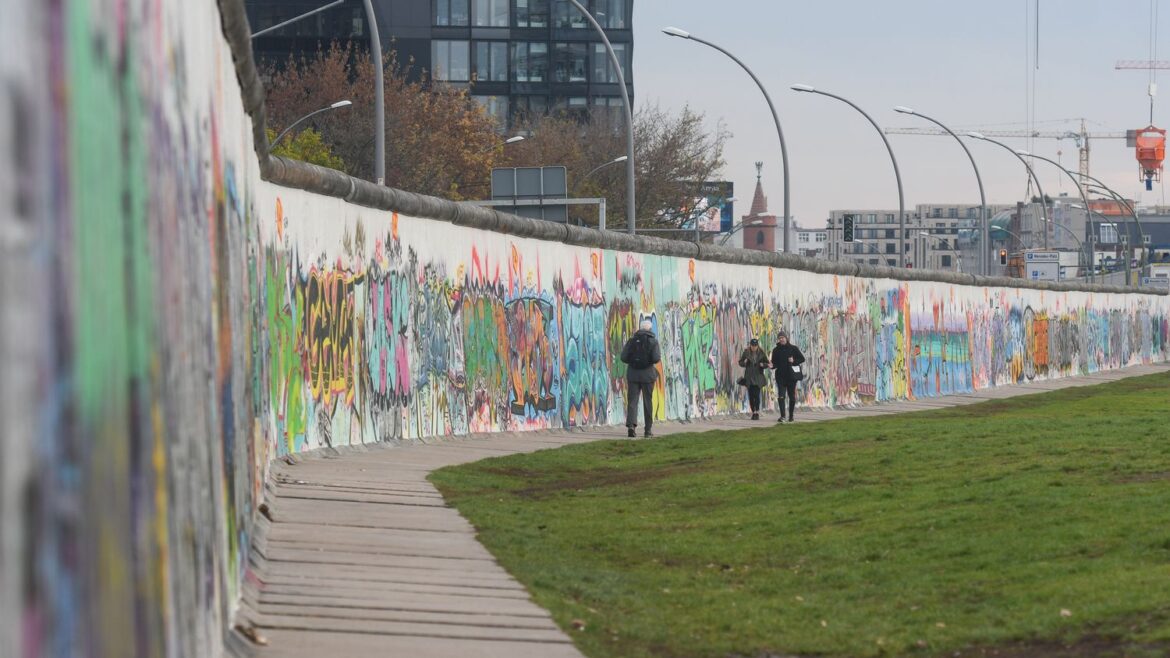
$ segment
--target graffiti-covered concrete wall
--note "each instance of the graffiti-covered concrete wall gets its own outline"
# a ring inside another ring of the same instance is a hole
[[[753,336],[767,344],[784,328],[809,359],[800,402],[813,406],[852,405],[963,392],[1027,380],[1068,376],[1167,359],[1168,304],[1162,296],[1003,288],[837,275],[551,243],[354,206],[340,200],[269,185],[257,197],[264,273],[251,297],[262,299],[266,401],[277,453],[376,441],[624,422],[625,369],[617,355],[641,319],[652,320],[664,352],[654,409],[659,419],[691,419],[746,410],[746,391],[737,385],[739,355]]]
[[[241,0],[13,0],[0,23],[0,266],[2,273],[0,401],[5,419],[0,451],[0,656],[221,656],[241,587],[248,581],[247,552],[269,461],[279,455],[323,447],[487,432],[619,423],[625,373],[615,354],[641,318],[651,319],[662,340],[664,358],[655,411],[660,418],[683,419],[740,411],[746,403],[736,386],[736,355],[749,338],[787,329],[811,360],[803,400],[810,405],[858,404],[1082,373],[1167,358],[1168,298],[1099,288],[1091,292],[878,270],[596,232],[510,217],[372,185],[267,155],[263,142],[263,94],[252,62]]]
[[[241,585],[253,509],[268,459],[253,390],[253,318],[248,275],[256,244],[253,191],[260,175],[251,130],[217,4],[206,0],[18,0],[4,3],[0,34],[5,54],[0,65],[0,191],[3,195],[3,401],[6,418],[1,446],[0,656],[214,656],[222,653],[225,631]]]

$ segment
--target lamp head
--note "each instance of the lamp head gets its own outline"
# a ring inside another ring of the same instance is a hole
[[[329,107],[332,109],[337,109],[349,106],[353,103],[349,100],[343,100],[334,103]]]
[[[689,39],[691,37],[690,33],[686,31],[676,27],[667,27],[662,29],[662,32],[668,35],[685,39]]]
[[[1032,155],[1029,151],[1023,150],[1017,150],[1014,152],[1018,155],[1026,157],[1032,157]]]
[[[924,231],[921,231],[917,233],[921,236],[930,237],[930,235],[929,233]]]
[[[815,87],[805,84],[793,84],[790,88],[795,91],[802,92],[816,92]]]
[[[614,163],[623,162],[627,160],[628,159],[628,155],[617,156],[614,160],[611,161]]]
[[[914,115],[918,113],[914,109],[904,106],[895,106],[894,109],[895,111],[900,113]]]
[[[504,141],[504,144],[511,144],[525,140],[525,136],[521,135],[517,135],[512,137],[511,137]]]
[[[983,140],[988,139],[982,133],[974,131],[969,131],[965,134],[969,137],[976,139]]]

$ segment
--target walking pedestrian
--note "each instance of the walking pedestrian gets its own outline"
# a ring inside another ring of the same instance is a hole
[[[658,376],[656,365],[661,359],[660,346],[652,331],[652,323],[648,320],[643,320],[638,331],[627,341],[622,350],[621,359],[627,366],[627,403],[626,424],[628,431],[628,436],[632,438],[636,436],[638,399],[642,398],[644,413],[644,436],[648,438],[652,436],[653,407],[653,389]]]
[[[777,343],[772,352],[771,363],[774,368],[778,392],[780,413],[779,422],[783,423],[785,419],[785,400],[787,396],[788,406],[787,418],[789,422],[794,422],[793,412],[796,404],[796,388],[797,382],[804,378],[801,366],[806,359],[798,347],[789,343],[788,335],[784,332],[780,332],[777,337]]]
[[[749,404],[752,415],[751,420],[758,420],[761,401],[761,389],[767,382],[767,376],[764,371],[771,367],[766,354],[760,346],[757,338],[751,338],[748,348],[742,351],[739,361],[739,365],[744,368],[744,374],[741,380],[748,389]]]

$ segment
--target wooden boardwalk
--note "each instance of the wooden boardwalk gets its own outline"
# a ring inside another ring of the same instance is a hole
[[[380,445],[297,456],[274,463],[266,493],[266,512],[257,529],[250,556],[253,572],[245,587],[233,642],[236,652],[275,658],[373,656],[555,658],[582,656],[569,638],[477,541],[473,527],[446,503],[425,477],[434,469],[492,457],[602,439],[626,438],[622,426],[581,429],[482,435],[426,444]],[[798,411],[798,422],[895,413],[966,404],[1167,371],[1168,364],[1135,367],[1088,376],[1003,387],[967,394],[849,409]],[[656,435],[684,432],[731,430],[770,425],[774,420],[770,414],[764,422],[737,416],[692,423],[655,424]],[[261,638],[259,643],[241,639],[241,635]]]

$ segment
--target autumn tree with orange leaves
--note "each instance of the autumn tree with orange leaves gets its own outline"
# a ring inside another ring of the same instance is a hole
[[[502,151],[497,123],[464,90],[440,83],[410,82],[408,67],[400,66],[392,53],[387,58],[384,76],[386,119],[386,185],[455,200],[477,197],[481,190],[469,195],[462,188],[470,182],[487,180]],[[368,53],[337,44],[310,57],[290,60],[282,66],[267,69],[268,88],[267,109],[269,126],[278,131],[303,116],[340,100],[351,100],[353,106],[322,114],[307,122],[319,133],[332,154],[344,162],[347,174],[372,181],[374,169],[374,77]]]

